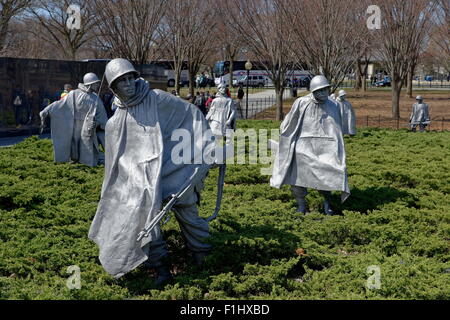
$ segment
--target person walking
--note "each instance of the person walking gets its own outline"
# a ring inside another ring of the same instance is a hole
[[[241,84],[239,84],[239,88],[237,94],[237,101],[236,106],[237,116],[239,119],[243,119],[244,118],[243,114],[243,110],[242,105],[243,99],[245,95],[245,93],[243,89],[243,85]]]

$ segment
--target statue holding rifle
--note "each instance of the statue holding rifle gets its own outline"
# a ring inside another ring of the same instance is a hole
[[[117,278],[122,276],[144,263],[149,267],[155,269],[157,274],[156,285],[161,285],[172,279],[167,259],[168,253],[159,223],[168,210],[173,210],[188,248],[193,254],[195,262],[200,265],[212,247],[204,241],[209,237],[209,222],[199,216],[198,206],[203,182],[213,162],[209,164],[197,157],[215,146],[213,139],[207,140],[203,138],[209,127],[201,111],[195,106],[169,93],[151,88],[148,82],[141,78],[131,63],[124,59],[113,59],[106,67],[105,75],[110,89],[115,95],[114,105],[118,108],[106,125],[105,172],[100,201],[88,235],[99,247],[100,251],[99,255],[100,261],[107,272]],[[183,130],[189,133],[191,141],[187,162],[174,161],[173,154],[178,141],[172,141],[172,135],[175,130]],[[164,210],[159,211],[167,200]]]

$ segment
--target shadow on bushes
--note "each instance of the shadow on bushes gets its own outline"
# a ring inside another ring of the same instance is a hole
[[[372,210],[378,209],[383,205],[388,203],[395,202],[399,199],[404,199],[409,207],[415,207],[417,199],[414,199],[408,192],[389,187],[371,187],[364,189],[352,188],[350,197],[342,204],[340,202],[340,195],[334,195],[333,202],[335,210],[338,214],[342,214],[342,210],[354,211],[362,213],[366,213]]]
[[[173,272],[176,279],[174,283],[179,283],[180,286],[190,286],[202,283],[206,286],[210,276],[226,273],[241,274],[246,264],[252,264],[269,265],[273,259],[292,258],[298,245],[299,238],[293,234],[268,226],[237,225],[235,221],[222,220],[221,224],[230,224],[236,229],[232,231],[217,231],[211,234],[210,242],[214,248],[207,258],[204,266],[200,268],[196,266],[190,253],[187,249],[180,233],[176,235],[175,231],[169,231],[165,236],[169,252],[172,274]],[[142,264],[139,268],[120,279],[118,284],[128,288],[133,295],[145,294],[155,288],[153,280],[156,275],[153,271]]]

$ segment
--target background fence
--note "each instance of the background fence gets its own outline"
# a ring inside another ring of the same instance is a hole
[[[410,128],[409,118],[401,118],[397,119],[389,117],[384,117],[379,115],[377,116],[369,116],[357,117],[356,123],[357,127],[386,128],[394,129],[398,130],[401,129]],[[445,117],[435,117],[437,118],[432,118],[430,124],[426,128],[427,131],[439,131],[450,130],[450,119],[446,119]],[[419,130],[418,125],[416,130]]]
[[[397,119],[390,117],[380,115],[368,116],[356,116],[356,123],[357,127],[387,128],[394,129],[409,129],[410,127],[409,118],[401,118]],[[276,96],[273,95],[262,99],[255,99],[248,104],[248,115],[247,119],[262,120],[276,120]],[[439,131],[450,130],[450,118],[442,117],[435,117],[431,119],[431,123],[426,128],[427,131]],[[244,98],[240,104],[240,109],[238,104],[238,114],[240,119],[245,119],[246,109],[246,102]],[[286,114],[286,104],[283,109],[285,116]]]

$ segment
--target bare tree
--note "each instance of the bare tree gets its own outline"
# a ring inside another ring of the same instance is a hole
[[[400,113],[399,106],[401,90],[409,73],[411,78],[413,68],[417,63],[418,52],[424,47],[427,37],[429,29],[432,23],[432,14],[434,10],[435,3],[428,0],[415,0],[411,1],[393,0],[379,0],[378,4],[382,12],[381,29],[372,31],[377,45],[376,50],[378,54],[382,59],[391,77],[392,91],[392,114],[394,118],[400,118]]]
[[[242,50],[243,46],[243,42],[241,40],[241,36],[232,29],[226,20],[228,15],[235,15],[239,14],[235,7],[228,7],[227,9],[232,11],[225,15],[217,15],[217,25],[215,31],[215,38],[219,41],[218,46],[223,53],[224,60],[230,61],[230,65],[229,69],[230,75],[230,87],[233,83],[234,62],[239,54]]]
[[[210,40],[216,26],[215,13],[212,9],[215,3],[210,0],[186,0],[182,1],[174,0],[168,0],[166,15],[161,23],[160,30],[160,50],[166,52],[166,56],[170,56],[175,75],[175,89],[179,94],[182,67],[186,62],[189,76],[189,90],[192,97],[194,93],[195,83],[195,76],[200,70],[200,68],[215,51],[215,43]]]
[[[214,44],[208,41],[210,36],[216,25],[216,11],[211,10],[215,2],[211,0],[186,0],[186,2],[190,2],[190,5],[193,9],[187,17],[187,24],[185,25],[187,46],[187,56],[189,79],[189,90],[192,97],[194,95],[195,81],[195,76],[199,73],[201,65],[205,62],[208,56],[214,49]]]
[[[60,52],[64,58],[76,60],[78,51],[90,41],[92,40],[94,36],[91,31],[94,24],[94,13],[89,9],[85,0],[35,0],[36,6],[28,9],[29,17],[27,23],[31,24],[33,20],[39,22],[41,28],[30,28],[29,32],[33,34],[37,39],[53,44],[56,49]],[[69,17],[67,10],[70,5],[78,5],[80,8],[81,21],[80,22],[80,29],[69,29],[67,26],[67,21]]]
[[[367,79],[368,69],[371,57],[371,53],[369,47],[365,49],[363,55],[358,57],[356,61],[356,75],[355,90],[359,91],[361,89],[365,92],[367,89]]]
[[[221,14],[226,15],[226,20],[231,30],[240,35],[242,42],[248,49],[254,58],[268,73],[275,87],[277,104],[276,120],[283,120],[283,99],[284,85],[288,69],[293,59],[289,43],[292,39],[292,33],[289,27],[290,21],[286,20],[280,11],[279,7],[283,0],[230,0],[225,2]]]
[[[95,32],[97,36],[97,42],[110,57],[122,57],[135,62],[141,66],[152,58],[149,56],[153,53],[154,42],[158,34],[157,29],[163,16],[167,0],[119,0],[115,1],[107,0],[91,0],[90,5],[91,11],[95,13]]]
[[[14,19],[9,26],[9,35],[7,38],[3,52],[5,56],[21,58],[42,59],[61,59],[63,58],[58,51],[54,50],[54,48],[50,43],[41,41],[28,31],[32,28],[35,30],[41,28],[40,24],[35,21],[30,21],[24,22],[18,19]]]
[[[436,0],[436,14],[435,16],[436,22],[432,29],[431,34],[431,53],[437,60],[441,61],[442,65],[450,75],[450,38],[449,34],[450,26],[450,3],[446,0]]]
[[[175,76],[175,90],[179,95],[180,91],[180,81],[183,63],[186,56],[187,45],[184,40],[184,35],[185,15],[183,11],[187,9],[182,1],[168,0],[166,9],[166,13],[161,22],[160,28],[158,28],[159,34],[159,51],[162,52],[162,56],[172,61],[172,66]]]
[[[1,0],[0,3],[0,53],[4,48],[7,37],[8,32],[8,28],[12,18],[18,15],[31,6],[34,0]]]
[[[337,1],[333,0],[318,0],[314,1],[304,0],[280,0],[283,15],[290,23],[290,29],[294,39],[291,43],[291,49],[299,63],[305,63],[314,74],[323,74],[332,84],[332,93],[341,84],[345,77],[352,69],[356,61],[363,56],[366,51],[366,42],[361,31],[364,21],[365,8],[362,1],[357,2],[350,0]]]

